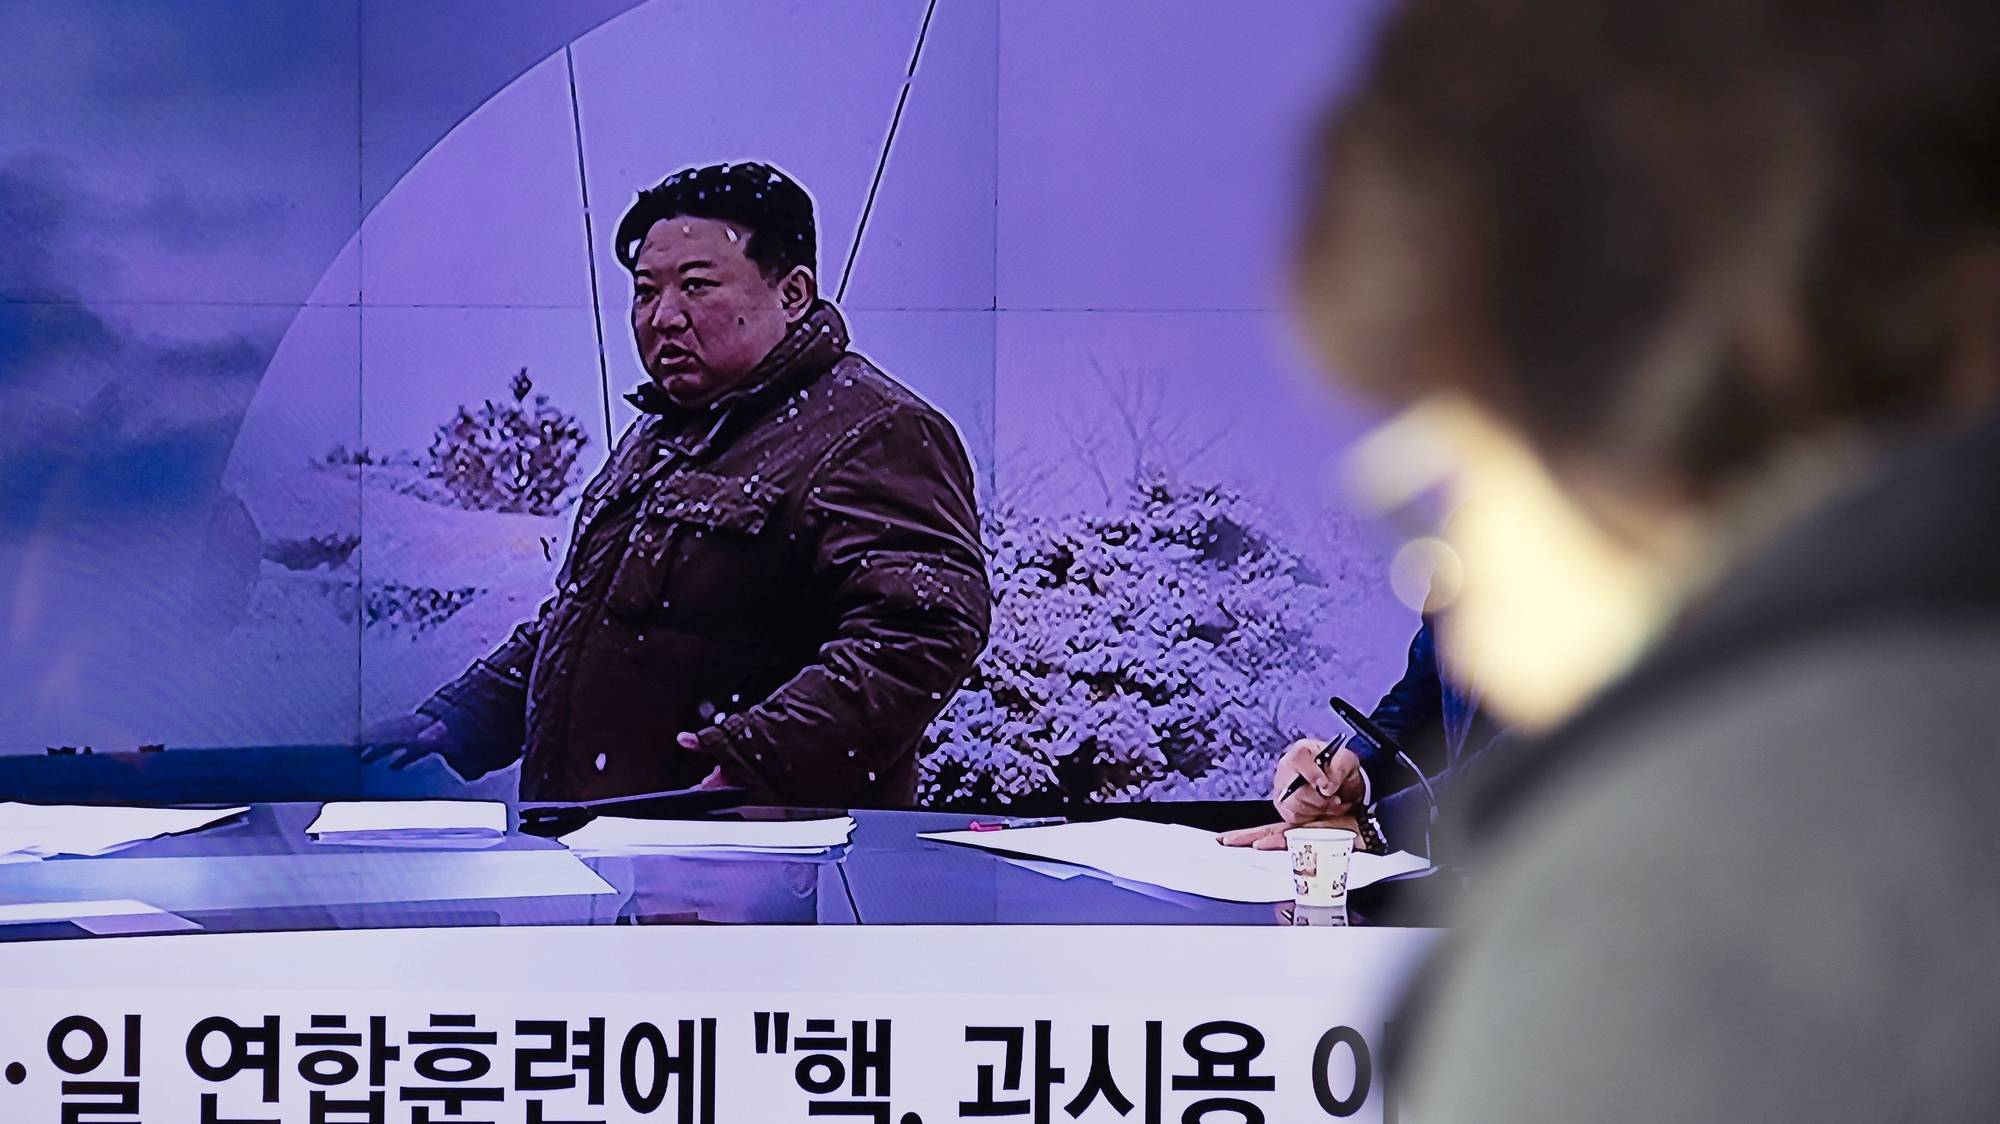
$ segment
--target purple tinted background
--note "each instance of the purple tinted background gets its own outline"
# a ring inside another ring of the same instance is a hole
[[[826,288],[850,272],[849,249],[928,8],[924,0],[825,5],[802,0],[396,0],[329,0],[255,8],[125,0],[84,5],[0,4],[0,35],[18,46],[0,85],[0,231],[12,248],[0,264],[0,749],[347,742],[362,723],[406,708],[532,609],[569,516],[463,519],[397,492],[397,470],[306,471],[329,448],[420,453],[455,407],[498,396],[517,368],[585,427],[590,472],[631,415],[617,395],[640,379],[624,321],[625,276],[605,251],[606,231],[636,189],[685,164],[758,157],[786,167],[817,195]],[[1102,505],[1099,459],[1121,462],[1119,403],[1150,402],[1165,452],[1188,479],[1240,488],[1274,530],[1331,576],[1324,687],[1370,700],[1393,680],[1414,618],[1389,595],[1383,545],[1328,486],[1330,457],[1368,419],[1331,396],[1290,331],[1281,282],[1302,133],[1356,70],[1381,4],[1272,0],[1242,10],[1203,3],[944,0],[935,11],[843,304],[859,347],[955,418],[978,465],[986,497],[1056,513]],[[411,584],[482,589],[474,605],[422,635],[365,627],[339,599]],[[298,574],[258,560],[273,540],[345,535],[361,540],[348,563]]]

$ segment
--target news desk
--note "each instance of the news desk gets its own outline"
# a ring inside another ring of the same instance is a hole
[[[230,822],[189,834],[152,840],[106,856],[0,865],[0,907],[27,903],[134,901],[177,916],[207,932],[233,932],[489,926],[704,924],[809,925],[1175,925],[1270,926],[1283,923],[1279,906],[1216,901],[1087,873],[1058,877],[984,850],[923,840],[919,833],[966,828],[965,813],[853,810],[856,827],[850,845],[819,855],[690,854],[580,857],[614,893],[510,897],[506,886],[536,864],[529,854],[562,852],[559,842],[513,832],[485,848],[320,843],[304,833],[320,806],[316,803],[267,803]],[[0,942],[92,935],[67,920],[0,925]],[[723,814],[732,818],[777,818],[817,813],[750,808]]]
[[[86,1117],[113,1120],[161,1119],[306,1120],[327,1079],[304,1061],[308,1037],[345,1027],[400,1049],[402,1059],[337,1091],[395,1106],[369,1119],[415,1120],[404,1101],[479,1078],[483,1120],[780,1124],[835,1115],[909,1124],[998,1115],[1051,1119],[1116,1120],[1127,1110],[1091,1092],[1110,1078],[1149,1120],[1388,1119],[1394,1094],[1377,1058],[1396,991],[1435,933],[1387,926],[1289,928],[1281,906],[1226,903],[1057,868],[1031,869],[989,851],[927,841],[919,833],[967,827],[966,813],[855,810],[851,844],[822,855],[569,855],[553,840],[513,832],[482,848],[320,843],[305,834],[319,803],[261,803],[231,822],[101,856],[0,864],[0,1097],[0,1121],[55,1120],[129,1094],[130,1114]],[[550,1051],[593,1074],[572,1087],[524,1082],[522,1064]],[[422,1053],[448,1032],[465,1075]],[[749,807],[728,815],[772,818],[810,814]],[[88,903],[101,912],[42,912],[48,903]],[[853,1081],[827,1076],[851,1060]]]

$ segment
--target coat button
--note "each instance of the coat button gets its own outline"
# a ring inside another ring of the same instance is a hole
[[[597,771],[602,772],[605,770],[607,762],[607,754],[601,753],[596,756],[594,764]]]

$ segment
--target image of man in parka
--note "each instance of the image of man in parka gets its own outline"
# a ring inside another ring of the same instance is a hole
[[[913,797],[920,736],[972,666],[987,637],[990,601],[970,464],[954,425],[911,390],[852,350],[841,312],[819,294],[813,199],[794,179],[765,163],[737,163],[683,170],[642,193],[617,227],[614,251],[632,276],[631,330],[649,379],[627,397],[641,412],[580,498],[571,545],[548,600],[500,646],[409,714],[369,731],[367,757],[402,765],[435,752],[467,780],[520,760],[522,800],[580,800],[715,784],[743,785],[757,801],[835,806],[907,804]]]

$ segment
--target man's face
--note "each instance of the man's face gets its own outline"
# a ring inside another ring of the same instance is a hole
[[[681,216],[655,222],[642,240],[635,265],[632,323],[637,349],[650,377],[673,402],[684,407],[701,406],[734,388],[783,339],[792,324],[806,313],[813,297],[812,272],[800,266],[775,282],[766,279],[746,254],[750,231],[722,220]]]

